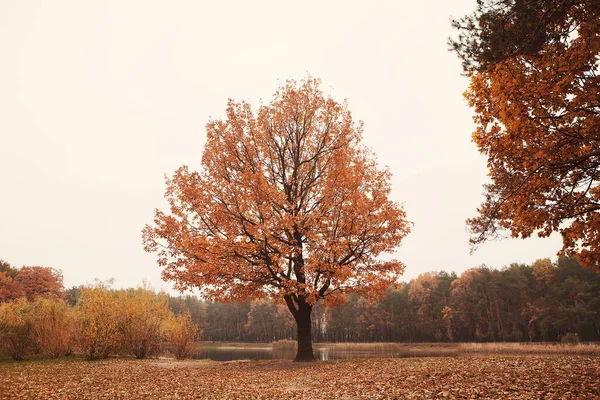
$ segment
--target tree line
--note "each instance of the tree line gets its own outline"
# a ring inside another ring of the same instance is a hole
[[[600,341],[600,276],[593,271],[582,267],[575,259],[564,257],[553,263],[548,259],[538,260],[531,265],[514,264],[499,270],[483,266],[467,270],[460,275],[443,271],[422,274],[417,278],[388,289],[378,301],[372,302],[351,294],[342,305],[330,309],[318,303],[312,314],[313,340],[338,342],[351,341],[427,342],[558,341],[570,332],[585,341]],[[224,304],[203,301],[193,296],[169,297],[169,306],[174,312],[186,308],[191,311],[192,319],[202,330],[204,340],[225,341],[264,342],[296,338],[295,323],[283,304],[268,300]]]
[[[583,341],[600,341],[600,275],[580,265],[576,259],[564,257],[553,263],[548,259],[537,260],[532,264],[513,264],[499,270],[483,266],[467,270],[460,275],[443,271],[425,273],[407,283],[401,283],[387,289],[378,301],[370,301],[355,294],[347,296],[343,304],[331,309],[318,302],[311,319],[313,340],[320,342],[367,342],[374,341],[397,342],[425,342],[558,341],[568,334],[576,335]],[[181,359],[192,351],[194,340],[252,342],[271,342],[284,339],[296,339],[296,324],[285,304],[269,299],[247,302],[218,303],[203,300],[193,295],[175,296],[155,292],[145,287],[115,290],[103,284],[64,289],[60,272],[47,267],[24,267],[17,270],[3,261],[0,271],[0,338],[2,351],[16,359],[38,353],[53,358],[77,352],[92,360],[117,354],[143,358],[154,356],[168,349]]]

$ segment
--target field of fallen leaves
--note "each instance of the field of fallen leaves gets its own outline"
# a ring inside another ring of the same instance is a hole
[[[0,399],[237,399],[389,399],[441,398],[562,399],[587,399],[600,398],[600,357],[586,356],[500,356],[386,359],[357,359],[310,363],[293,363],[289,361],[241,361],[231,362],[113,359],[94,362],[74,360],[11,362],[0,364]]]

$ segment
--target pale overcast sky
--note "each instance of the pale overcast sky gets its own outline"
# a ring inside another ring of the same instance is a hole
[[[322,90],[338,100],[347,99],[354,117],[365,122],[364,141],[393,172],[393,199],[404,203],[408,216],[416,225],[396,255],[406,264],[405,280],[434,269],[460,272],[483,263],[493,267],[555,256],[561,238],[513,240],[485,244],[470,256],[464,219],[475,215],[486,178],[485,160],[470,140],[474,126],[469,108],[462,96],[468,85],[455,55],[447,51],[447,37],[452,34],[449,18],[473,11],[476,0],[368,1],[168,1],[0,0],[0,257],[14,265],[42,265],[62,269],[67,287],[115,277],[115,287],[138,286],[145,278],[154,288],[171,288],[161,280],[154,256],[143,251],[140,230],[153,219],[153,209],[164,208],[164,176],[184,164],[199,168],[208,118],[223,116],[228,97],[258,105],[261,98],[268,102],[279,84],[289,78],[300,80],[308,74],[322,79]]]

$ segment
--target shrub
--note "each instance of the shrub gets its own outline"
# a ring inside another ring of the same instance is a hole
[[[94,287],[82,288],[80,298],[76,310],[76,314],[74,328],[76,342],[78,349],[86,355],[88,359],[92,360],[108,357],[110,353],[116,349],[119,343],[118,314],[116,299],[114,293],[108,290],[103,285],[99,285]]]
[[[150,290],[145,288],[137,288],[139,289],[119,292],[118,297],[119,319],[119,329],[121,336],[121,344],[123,349],[135,358],[142,359],[156,355],[160,349],[162,338],[162,333],[161,329],[168,316],[168,298],[166,294],[162,293],[157,294]]]
[[[181,360],[189,356],[194,347],[196,336],[198,332],[198,328],[192,321],[190,312],[186,311],[185,313],[177,316],[170,314],[166,322],[166,337],[173,353],[176,359]]]
[[[33,304],[34,310],[34,339],[38,349],[43,355],[54,358],[59,357],[68,353],[70,349],[73,326],[73,311],[71,307],[62,300],[38,297]]]
[[[33,342],[34,318],[33,307],[31,303],[27,302],[25,298],[12,302],[0,304],[0,334],[8,344],[10,355],[15,360],[23,360],[27,352],[32,348]]]

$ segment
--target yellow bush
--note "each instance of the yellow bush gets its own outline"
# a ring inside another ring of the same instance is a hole
[[[170,314],[165,325],[166,337],[169,343],[172,352],[178,360],[185,359],[193,350],[198,328],[192,321],[190,312],[186,311],[185,313],[177,316]]]
[[[34,312],[34,339],[38,349],[43,355],[54,358],[67,354],[70,350],[73,327],[73,321],[74,313],[71,307],[62,300],[38,297],[33,304]]]
[[[34,321],[34,306],[23,298],[16,301],[0,304],[0,336],[7,342],[11,357],[15,360],[23,360],[26,354],[32,347],[33,343]]]
[[[94,287],[82,288],[80,298],[76,307],[75,328],[75,340],[77,347],[81,352],[85,353],[88,359],[93,360],[106,357],[117,348],[120,340],[118,311],[115,293],[106,289],[102,284]]]
[[[119,319],[119,329],[121,336],[121,347],[128,353],[138,359],[142,359],[156,355],[160,350],[162,339],[162,327],[169,314],[168,307],[168,296],[164,293],[155,293],[151,290],[144,288],[139,288],[134,290],[120,291],[118,295]]]

